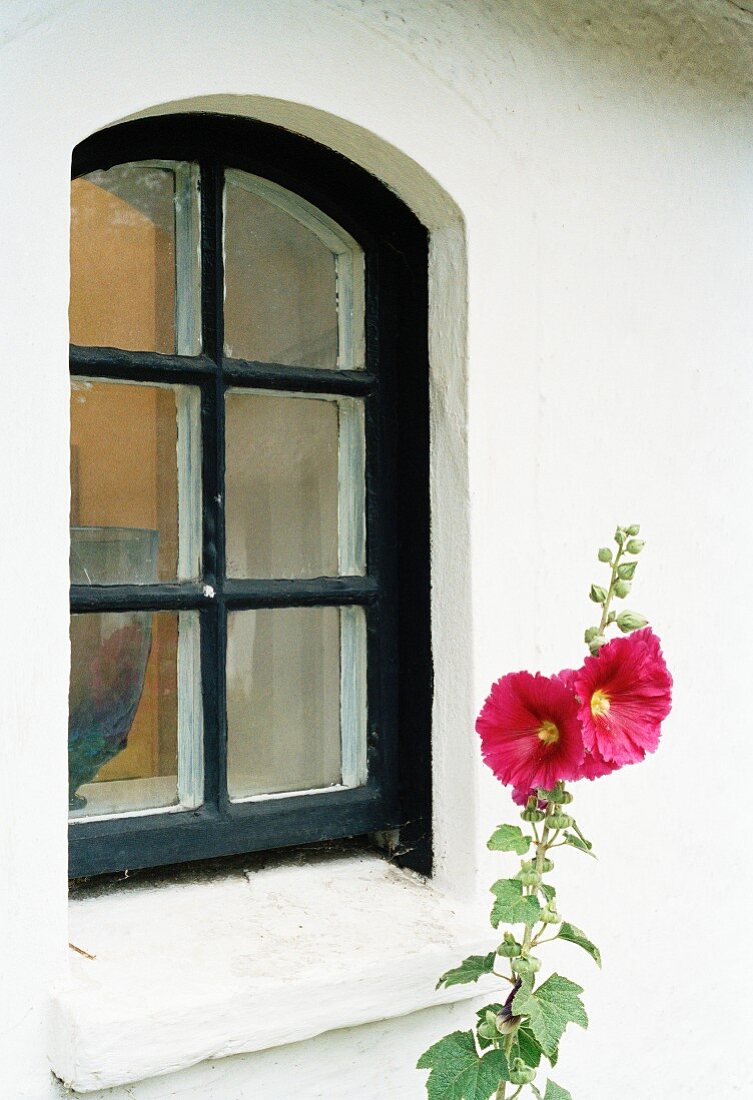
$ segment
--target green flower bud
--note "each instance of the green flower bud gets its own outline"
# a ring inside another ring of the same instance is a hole
[[[547,824],[550,829],[559,830],[569,828],[573,823],[573,818],[566,814],[558,813],[550,816],[547,820]]]
[[[520,956],[522,951],[521,945],[515,941],[514,937],[511,932],[506,932],[502,943],[497,948],[497,955],[508,958],[516,958]]]
[[[636,539],[631,539],[627,544],[626,549],[628,553],[639,555],[645,545],[644,540]]]
[[[618,598],[625,598],[629,593],[632,586],[630,581],[626,580],[618,580],[615,584],[614,590],[615,594]]]
[[[601,547],[598,552],[598,561],[608,563],[612,561],[612,550],[607,547]]]
[[[479,1038],[491,1042],[497,1038],[497,1031],[496,1026],[490,1026],[486,1020],[478,1026],[477,1031]]]
[[[609,625],[615,622],[617,615],[617,611],[610,611],[608,615],[607,622]]]
[[[567,791],[563,791],[562,796],[560,800],[560,804],[568,804],[572,803],[573,799],[573,795]]]
[[[548,924],[554,924],[561,923],[561,918],[551,902],[542,910],[540,917],[541,921]]]
[[[590,589],[589,596],[592,601],[599,604],[604,604],[607,599],[607,591],[602,587],[598,585],[592,584]]]
[[[646,626],[648,621],[645,617],[637,613],[630,611],[624,611],[617,616],[616,622],[619,629],[624,633],[628,633]]]
[[[532,887],[540,885],[541,881],[541,876],[537,870],[522,870],[518,877],[525,887],[526,886]]]
[[[584,640],[588,645],[599,633],[598,627],[591,627],[585,630],[584,636]]]
[[[535,808],[527,808],[522,811],[520,817],[527,822],[540,822],[545,816],[545,812]]]
[[[640,524],[634,524],[629,526],[625,529],[628,536],[635,536],[639,534],[640,530]]]
[[[542,873],[548,873],[552,871],[554,867],[553,861],[547,857],[545,857],[542,862],[541,869]]]
[[[536,1078],[536,1069],[530,1067],[520,1058],[516,1058],[514,1061],[510,1070],[510,1082],[515,1085],[529,1084]]]
[[[634,561],[630,562],[626,562],[619,565],[617,569],[617,574],[620,579],[627,580],[632,580],[637,568],[637,562]]]
[[[549,802],[559,805],[572,800],[572,796],[567,792],[565,790],[562,782],[558,782],[555,786],[549,793]]]
[[[485,1015],[485,1023],[491,1027],[495,1033],[496,1031],[497,1014],[490,1010],[486,1010]]]
[[[535,974],[541,969],[541,963],[539,959],[529,955],[512,959],[511,966],[513,973],[520,975]]]
[[[606,635],[598,634],[589,644],[589,650],[592,656],[597,656],[601,648],[607,641]]]
[[[625,533],[622,528],[618,527],[615,533],[614,538],[616,543],[620,546],[622,546],[624,541]]]

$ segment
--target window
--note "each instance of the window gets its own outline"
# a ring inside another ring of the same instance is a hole
[[[399,829],[404,862],[426,872],[430,869],[430,659],[428,486],[427,243],[424,228],[389,190],[357,166],[317,144],[265,124],[198,114],[146,120],[104,130],[79,146],[73,156],[71,243],[71,676],[69,722],[70,869],[79,876]]]

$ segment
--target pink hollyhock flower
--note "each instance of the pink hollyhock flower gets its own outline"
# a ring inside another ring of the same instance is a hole
[[[578,778],[585,752],[578,717],[578,704],[573,692],[561,679],[525,672],[507,674],[494,684],[475,725],[481,738],[483,758],[500,782],[515,787],[518,797],[536,787],[552,788],[557,781]]]
[[[579,714],[586,752],[616,767],[641,761],[647,752],[654,752],[658,745],[661,723],[670,712],[672,679],[661,652],[659,639],[649,627],[605,644],[597,656],[587,658],[582,668],[575,675],[574,685],[579,701]]]

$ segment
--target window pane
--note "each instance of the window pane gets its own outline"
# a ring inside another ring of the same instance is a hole
[[[231,799],[325,788],[335,785],[356,786],[365,780],[365,633],[362,609],[309,607],[232,612],[228,618],[227,673],[228,744],[228,788]]]
[[[338,365],[337,266],[335,253],[307,223],[313,208],[283,189],[236,171],[227,175],[225,193],[225,351],[228,357],[322,368],[334,368]]]
[[[133,162],[75,179],[71,186],[71,291],[69,315],[71,343],[82,345],[116,347],[121,349],[193,354],[199,351],[198,290],[198,223],[197,172],[194,166],[177,163],[161,167]]]
[[[227,572],[230,577],[295,578],[364,573],[364,455],[362,402],[357,400],[264,395],[233,390],[226,395],[226,522]]]
[[[75,379],[71,380],[71,583],[79,584],[145,583],[198,577],[200,548],[199,415],[198,391],[192,388]]]
[[[201,775],[196,763],[201,759],[201,701],[193,682],[198,683],[198,618],[194,613],[144,612],[93,613],[71,616],[71,670],[69,704],[69,806],[72,817],[79,818],[174,806],[194,807],[201,802]]]

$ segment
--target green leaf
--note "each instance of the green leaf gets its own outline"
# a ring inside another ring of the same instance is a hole
[[[534,991],[532,978],[525,979],[513,1002],[513,1012],[527,1016],[530,1028],[544,1053],[550,1058],[556,1054],[559,1042],[568,1023],[573,1022],[585,1028],[588,1024],[587,1016],[579,994],[583,991],[581,987],[555,973],[542,985]]]
[[[597,858],[587,843],[579,837],[566,833],[564,837],[567,844],[589,855],[593,858]]]
[[[546,1091],[544,1096],[544,1100],[572,1100],[571,1094],[566,1090],[552,1081],[552,1080],[548,1078]]]
[[[515,923],[532,924],[538,920],[541,912],[541,907],[534,895],[523,895],[523,887],[522,883],[513,879],[503,879],[497,881],[491,889],[496,899],[493,906],[491,916],[491,924],[496,928],[501,923],[517,924]]]
[[[542,1056],[542,1051],[532,1031],[524,1023],[518,1030],[516,1035],[518,1047],[518,1054],[528,1066],[534,1067],[538,1067]]]
[[[552,885],[541,883],[539,889],[548,902],[554,902],[556,898],[556,890]]]
[[[454,985],[476,982],[483,975],[492,972],[496,953],[492,952],[485,956],[474,955],[467,958],[457,967],[450,970],[441,976],[435,988],[440,989],[443,985],[446,989]]]
[[[519,826],[500,825],[488,841],[487,847],[493,851],[514,852],[522,856],[528,851],[531,841],[530,836],[524,836]]]
[[[507,1060],[502,1050],[496,1049],[484,1055],[479,1055],[472,1031],[456,1031],[440,1040],[422,1055],[417,1064],[417,1068],[431,1070],[427,1083],[428,1100],[488,1100],[501,1081],[509,1081],[510,1076]]]
[[[561,924],[558,934],[558,938],[577,945],[587,952],[592,957],[600,968],[602,963],[600,950],[590,941],[583,931],[569,923],[565,922]]]
[[[618,566],[617,570],[618,578],[626,580],[633,580],[637,567],[637,562],[633,561],[623,563]]]

